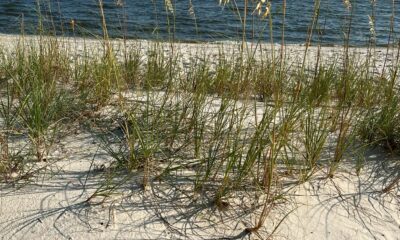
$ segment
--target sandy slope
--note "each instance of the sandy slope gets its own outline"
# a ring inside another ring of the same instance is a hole
[[[13,186],[4,184],[0,193],[0,236],[4,239],[211,239],[222,238],[257,239],[256,235],[246,236],[242,232],[245,227],[249,227],[255,220],[254,216],[247,212],[251,209],[240,201],[243,196],[238,196],[238,205],[225,212],[221,212],[201,202],[194,203],[177,187],[168,187],[168,182],[154,182],[152,191],[144,193],[139,187],[140,173],[120,189],[126,189],[101,204],[102,197],[86,202],[101,182],[102,164],[106,164],[110,157],[101,150],[101,141],[94,135],[87,132],[81,132],[66,137],[57,145],[53,159],[61,159],[36,175],[30,182]],[[353,173],[343,170],[332,180],[316,176],[309,182],[296,187],[289,186],[284,201],[276,205],[260,234],[266,238],[287,213],[293,210],[283,221],[274,234],[275,239],[400,239],[400,208],[399,187],[386,195],[379,192],[392,169],[379,166],[379,160],[386,156],[374,154],[369,155],[369,161],[359,177]]]
[[[120,187],[119,192],[103,202],[101,197],[90,199],[92,195],[104,182],[105,177],[113,173],[104,169],[113,160],[104,150],[104,144],[94,131],[78,126],[62,138],[54,147],[48,159],[32,177],[17,184],[0,184],[0,238],[5,239],[181,239],[258,239],[256,235],[247,235],[242,231],[247,227],[251,227],[256,220],[255,215],[251,213],[252,206],[248,200],[255,197],[244,193],[233,197],[234,201],[231,208],[222,212],[209,205],[203,198],[193,202],[187,190],[191,183],[183,181],[175,185],[170,184],[173,179],[161,182],[154,181],[150,191],[144,193],[140,187],[140,172],[132,175]],[[332,179],[323,178],[325,169],[321,169],[311,181],[297,186],[288,185],[282,187],[286,191],[285,199],[276,204],[260,234],[265,239],[276,228],[272,239],[400,239],[400,189],[398,185],[391,192],[383,194],[380,190],[399,169],[390,165],[383,165],[383,159],[390,158],[377,150],[365,153],[367,161],[359,176],[354,173],[354,165],[343,166],[337,176]],[[220,45],[209,45],[181,44],[177,46],[188,61],[200,48],[216,57]],[[15,46],[15,36],[1,35],[0,42],[9,49]],[[292,56],[301,57],[298,53],[304,50],[304,46],[290,45],[286,49]],[[341,47],[324,47],[323,51],[333,58],[341,52]],[[100,43],[89,39],[89,45],[97,49],[101,48]],[[378,61],[384,57],[385,49],[377,49]],[[351,49],[364,57],[367,49]],[[317,48],[313,46],[310,50],[315,58]],[[81,49],[84,40],[78,40],[79,45],[75,50]],[[143,41],[141,46],[145,50],[147,42]],[[123,175],[113,177],[119,180]],[[381,61],[377,66],[382,66]]]

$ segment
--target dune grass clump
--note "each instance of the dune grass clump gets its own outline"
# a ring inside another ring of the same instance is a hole
[[[15,104],[16,97],[15,96],[14,89],[10,86],[12,85],[7,77],[8,75],[7,71],[6,71],[9,66],[2,65],[2,69],[1,73],[2,75],[0,85],[1,92],[0,105],[0,170],[0,178],[6,180],[10,177],[9,175],[16,172],[20,171],[23,166],[23,164],[14,156],[10,138],[15,133],[17,121],[18,120],[17,116],[20,111],[20,107]],[[1,64],[5,64],[5,59],[3,59]]]
[[[389,69],[389,73],[387,76],[383,76],[377,79],[378,83],[376,88],[381,92],[380,98],[376,98],[376,102],[365,114],[364,121],[360,128],[360,134],[361,138],[375,145],[381,145],[393,153],[398,152],[400,143],[398,121],[400,120],[399,97],[399,89],[398,76],[399,66],[398,55],[397,60],[393,67]]]
[[[18,96],[18,104],[21,109],[19,116],[22,123],[25,127],[37,159],[39,161],[45,160],[48,150],[51,146],[54,139],[52,135],[56,133],[58,125],[66,111],[64,107],[69,105],[66,91],[60,87],[66,83],[69,79],[69,73],[67,60],[61,54],[62,51],[58,50],[55,42],[44,43],[43,41],[37,50],[33,48],[18,54],[16,64],[13,66],[15,70],[10,77],[13,79]]]

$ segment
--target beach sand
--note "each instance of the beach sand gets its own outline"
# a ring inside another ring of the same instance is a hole
[[[152,181],[151,190],[144,192],[140,186],[141,176],[139,172],[122,185],[117,193],[106,199],[100,197],[90,198],[103,183],[103,174],[109,174],[107,168],[113,160],[104,149],[104,144],[95,131],[91,131],[77,124],[73,124],[65,135],[55,143],[46,163],[37,163],[36,170],[28,180],[0,185],[0,238],[5,239],[145,239],[257,239],[261,236],[265,240],[273,232],[272,239],[382,239],[393,240],[400,239],[400,188],[397,184],[392,191],[385,193],[381,191],[396,173],[394,165],[398,160],[378,148],[365,152],[365,166],[357,176],[351,161],[345,162],[334,179],[325,179],[326,169],[321,168],[310,181],[302,184],[288,184],[281,187],[285,197],[275,203],[264,226],[259,232],[259,236],[245,233],[244,228],[254,226],[259,208],[252,213],[253,206],[246,199],[257,197],[247,193],[238,193],[228,210],[222,212],[200,200],[195,202],[185,193],[190,183],[181,183],[177,187],[168,182]],[[195,44],[184,43],[173,45],[183,56],[183,66],[201,51],[210,58],[217,57],[222,46],[229,54],[238,49],[236,43],[219,43]],[[65,38],[61,39],[71,51],[83,51],[85,44],[95,52],[101,52],[102,46],[101,41]],[[321,47],[325,61],[337,60],[343,51],[343,47]],[[298,45],[287,45],[285,49],[287,58],[301,58],[306,46]],[[0,35],[0,44],[9,52],[16,46],[18,36]],[[381,71],[386,53],[386,48],[377,48],[375,51],[377,72]],[[149,41],[132,41],[127,44],[134,46],[140,45],[143,51],[150,45]],[[353,48],[350,50],[360,57],[365,57],[368,53],[367,48]],[[317,46],[312,46],[308,57],[310,62],[315,58],[318,50]],[[260,47],[271,53],[271,45],[264,44]],[[118,46],[122,45],[122,40],[112,41],[112,45]],[[279,54],[280,45],[275,45],[275,54]],[[26,36],[27,42],[37,38]],[[168,43],[163,43],[168,53]],[[108,114],[104,110],[97,114]],[[114,176],[118,180],[124,176]]]

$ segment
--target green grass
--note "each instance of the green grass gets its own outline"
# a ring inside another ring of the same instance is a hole
[[[188,177],[192,183],[192,195],[207,195],[211,202],[222,210],[229,207],[230,198],[240,191],[255,191],[268,195],[269,202],[280,196],[277,186],[282,176],[288,174],[301,182],[307,181],[321,168],[327,168],[327,176],[333,177],[343,161],[350,161],[347,157],[358,141],[370,145],[381,145],[393,152],[397,152],[400,136],[397,124],[399,117],[399,94],[396,84],[398,64],[391,69],[391,74],[384,77],[371,73],[366,62],[351,61],[345,70],[335,63],[320,63],[302,70],[287,63],[281,68],[276,68],[280,63],[268,58],[244,60],[220,54],[218,59],[202,58],[181,71],[176,67],[181,60],[179,55],[168,56],[159,43],[150,44],[148,51],[133,50],[127,53],[128,58],[100,55],[90,60],[68,61],[70,53],[60,47],[56,39],[43,40],[38,48],[17,48],[17,58],[6,57],[2,61],[2,91],[5,95],[1,103],[2,129],[1,141],[2,151],[1,172],[6,173],[11,167],[8,157],[8,132],[18,125],[29,140],[33,156],[39,161],[45,160],[57,136],[57,132],[69,125],[65,119],[67,115],[80,115],[79,111],[101,111],[102,107],[112,106],[121,114],[109,116],[119,122],[120,132],[117,149],[110,147],[109,137],[103,137],[103,146],[116,161],[118,171],[141,175],[143,188],[148,189],[154,182]],[[98,192],[104,194],[119,190],[112,185],[115,175],[111,174],[105,185]],[[103,120],[93,113],[88,120],[102,126]],[[187,169],[190,165],[188,176],[178,174],[177,169]],[[101,128],[104,136],[110,135],[111,129]],[[330,151],[332,155],[328,162],[323,155]],[[143,63],[140,58],[148,59]]]
[[[103,52],[92,54],[89,45],[80,53],[68,50],[58,38],[40,36],[36,42],[29,42],[23,36],[12,52],[3,52],[0,64],[0,151],[0,176],[5,176],[16,169],[11,157],[10,135],[16,129],[30,141],[30,155],[38,161],[51,160],[47,158],[55,141],[61,137],[58,133],[69,124],[67,119],[92,111],[85,120],[101,131],[103,148],[114,159],[110,164],[115,172],[107,175],[95,195],[107,196],[118,191],[119,184],[112,180],[123,173],[127,182],[131,175],[141,176],[143,189],[148,189],[159,181],[169,181],[177,185],[180,179],[189,179],[191,197],[204,196],[221,211],[230,207],[230,199],[238,192],[256,192],[266,196],[258,223],[251,231],[257,230],[265,220],[274,200],[282,198],[280,189],[284,176],[289,176],[301,183],[311,179],[315,173],[323,168],[327,177],[334,177],[344,161],[353,161],[348,155],[357,151],[357,144],[369,147],[380,145],[397,155],[400,148],[400,95],[398,82],[399,56],[381,73],[374,73],[372,61],[369,57],[357,59],[346,46],[341,56],[331,61],[323,61],[325,52],[319,49],[313,60],[306,63],[310,49],[305,50],[305,58],[297,61],[267,53],[246,54],[244,50],[238,54],[228,53],[229,46],[221,47],[216,59],[199,52],[188,66],[182,67],[183,57],[179,52],[168,49],[176,43],[165,44],[154,41],[145,47],[138,42],[133,46],[122,45],[122,52],[116,52],[117,47],[108,39],[104,21]],[[102,119],[97,113],[107,107],[115,108],[117,113],[109,116],[111,121]],[[349,171],[361,171],[355,168]]]

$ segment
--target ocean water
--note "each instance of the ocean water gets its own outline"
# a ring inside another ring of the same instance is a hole
[[[237,6],[230,4],[221,7],[218,0],[171,0],[174,10],[170,11],[165,7],[164,0],[103,0],[108,32],[111,37],[119,38],[123,37],[137,39],[168,39],[172,38],[178,41],[234,41],[242,38],[242,26],[238,12],[243,13],[243,0],[237,0]],[[396,41],[400,36],[400,0],[375,0],[375,8],[371,8],[371,0],[351,0],[352,6],[351,11],[346,8],[341,0],[321,0],[318,21],[313,32],[313,41],[328,45],[335,44],[343,44],[346,34],[350,31],[350,45],[366,45],[372,40],[379,45],[386,45],[389,40]],[[37,34],[40,19],[47,34],[90,36],[98,36],[102,34],[101,21],[98,0],[0,0],[0,33],[11,34],[17,34],[23,32],[27,34]],[[287,0],[285,27],[285,42],[290,43],[305,43],[314,12],[314,0]],[[253,12],[254,4],[249,0],[246,37],[248,41],[270,41],[271,37],[276,42],[281,42],[282,22],[282,0],[275,0],[271,1],[272,6],[271,13],[273,24],[273,32],[269,30],[268,21],[262,19]],[[375,15],[375,35],[371,35],[370,16]],[[393,35],[388,39],[392,24]],[[71,23],[72,19],[75,23],[73,29]]]

